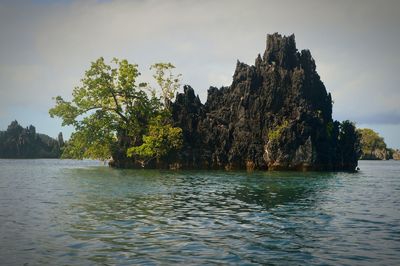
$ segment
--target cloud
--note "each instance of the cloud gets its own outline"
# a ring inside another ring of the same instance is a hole
[[[397,12],[400,8],[400,1],[301,1],[219,1],[168,1],[143,0],[139,1],[34,1],[30,2],[14,1],[0,3],[0,111],[4,114],[19,104],[43,111],[52,104],[51,98],[56,95],[68,96],[92,61],[103,55],[108,61],[113,57],[125,58],[140,65],[144,80],[152,77],[147,68],[154,62],[169,61],[176,65],[178,72],[183,74],[183,83],[192,85],[204,102],[208,86],[230,85],[236,59],[252,65],[258,53],[264,53],[266,33],[279,32],[285,34],[295,33],[298,49],[310,49],[316,61],[318,71],[328,90],[332,93],[334,100],[334,114],[336,118],[385,123],[397,123],[400,76],[397,72],[400,55],[397,47],[400,42],[400,28]],[[58,121],[48,119],[49,127],[59,127]],[[3,120],[9,117],[3,114]]]
[[[383,112],[379,112],[381,113],[377,113],[365,115],[360,115],[354,116],[352,120],[355,121],[359,124],[364,124],[385,125],[400,125],[400,112],[395,113]]]

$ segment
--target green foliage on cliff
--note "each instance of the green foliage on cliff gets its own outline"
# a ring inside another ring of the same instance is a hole
[[[36,133],[36,129],[32,125],[24,129],[17,121],[13,121],[8,127],[6,131],[0,131],[0,158],[56,158],[60,157],[61,149],[63,145],[62,134],[59,135],[59,140],[56,140],[46,135]]]
[[[276,127],[272,130],[268,132],[268,137],[269,141],[273,141],[278,139],[282,133],[284,129],[288,127],[289,125],[289,121],[285,120],[284,120],[282,124]]]
[[[85,73],[80,86],[74,88],[72,95],[72,101],[65,101],[60,95],[55,98],[56,106],[49,110],[51,117],[61,117],[63,125],[73,125],[77,131],[72,135],[64,151],[63,157],[107,159],[112,157],[113,152],[122,150],[126,153],[128,148],[132,148],[128,154],[132,156],[144,154],[135,148],[144,145],[149,137],[158,137],[154,133],[156,126],[169,127],[176,131],[180,131],[171,125],[169,120],[170,114],[167,106],[179,86],[179,77],[172,74],[173,65],[169,63],[159,63],[152,66],[155,71],[154,77],[160,88],[153,88],[147,83],[138,83],[139,72],[137,64],[131,64],[126,60],[113,59],[111,64],[106,64],[103,58],[98,58]],[[164,147],[163,152],[152,150],[155,145],[146,147],[157,156],[166,154],[176,146]],[[151,122],[156,118],[162,119],[159,125],[155,125]],[[159,136],[169,140],[170,135]],[[172,142],[174,142],[176,137],[174,134]]]
[[[182,129],[177,127],[173,127],[169,124],[164,122],[162,118],[159,116],[150,122],[148,134],[143,136],[143,144],[139,146],[132,147],[128,149],[128,156],[132,156],[137,155],[141,159],[143,163],[154,158],[158,160],[163,156],[167,154],[171,149],[178,149],[182,147]]]

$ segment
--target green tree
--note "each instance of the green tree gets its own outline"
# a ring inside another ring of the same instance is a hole
[[[338,143],[339,156],[342,166],[339,168],[348,170],[353,171],[357,165],[358,159],[361,153],[360,144],[360,136],[356,129],[354,123],[348,120],[344,120],[340,125],[340,129]]]
[[[127,152],[128,157],[135,157],[143,167],[150,161],[154,159],[158,161],[162,157],[168,154],[170,150],[177,150],[183,145],[182,129],[177,127],[173,127],[171,119],[170,106],[176,92],[180,86],[180,74],[176,76],[172,74],[172,70],[176,67],[169,63],[156,63],[150,67],[151,70],[155,70],[153,77],[157,83],[159,90],[150,87],[151,96],[156,97],[159,93],[160,102],[164,107],[164,112],[150,119],[147,134],[142,137],[143,144],[139,146],[134,146],[128,149]]]
[[[139,72],[137,64],[131,64],[126,60],[113,59],[110,65],[106,64],[103,58],[98,58],[85,73],[80,86],[74,88],[72,95],[72,101],[66,101],[60,96],[55,97],[56,105],[49,112],[51,117],[60,117],[63,125],[72,125],[76,129],[64,149],[63,157],[107,159],[121,151],[126,158],[128,148],[142,146],[144,137],[148,135],[153,128],[152,122],[157,116],[163,119],[160,125],[173,127],[169,123],[170,112],[165,104],[165,99],[172,99],[173,93],[177,90],[179,82],[178,76],[174,76],[170,71],[174,65],[161,63],[153,66],[156,70],[155,78],[160,87],[156,89],[152,88],[146,83],[138,83]],[[168,147],[164,155],[169,151]],[[135,154],[130,152],[131,156]]]
[[[179,87],[180,87],[180,83],[179,79],[181,76],[179,73],[177,76],[173,75],[172,70],[176,67],[169,63],[156,63],[149,68],[155,70],[155,74],[153,76],[157,83],[161,89],[161,95],[163,101],[166,106],[170,103]]]
[[[165,120],[160,116],[158,116],[150,122],[148,134],[143,136],[143,144],[139,146],[132,147],[128,149],[128,156],[134,156],[136,155],[139,159],[141,164],[144,165],[149,161],[153,159],[157,159],[157,161],[163,156],[167,154],[171,149],[177,149],[181,148],[183,140],[182,139],[182,129],[177,127],[172,127],[171,124],[165,123]]]

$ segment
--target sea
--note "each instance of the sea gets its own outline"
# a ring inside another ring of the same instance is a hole
[[[39,159],[35,160],[0,160],[0,265],[400,265],[400,161],[360,161],[358,173],[334,172],[285,172],[123,170],[110,168],[100,161],[82,160]]]

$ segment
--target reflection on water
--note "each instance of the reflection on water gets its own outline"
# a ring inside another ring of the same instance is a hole
[[[221,263],[244,264],[373,264],[377,263],[394,264],[399,263],[400,225],[399,210],[400,192],[400,164],[391,165],[373,164],[364,166],[358,174],[332,173],[284,173],[199,171],[173,172],[138,170],[115,170],[90,162],[39,161],[32,160],[23,162],[0,161],[2,169],[0,188],[0,214],[0,224],[2,241],[0,255],[10,264],[123,264],[216,264]],[[390,169],[386,175],[381,169]]]

